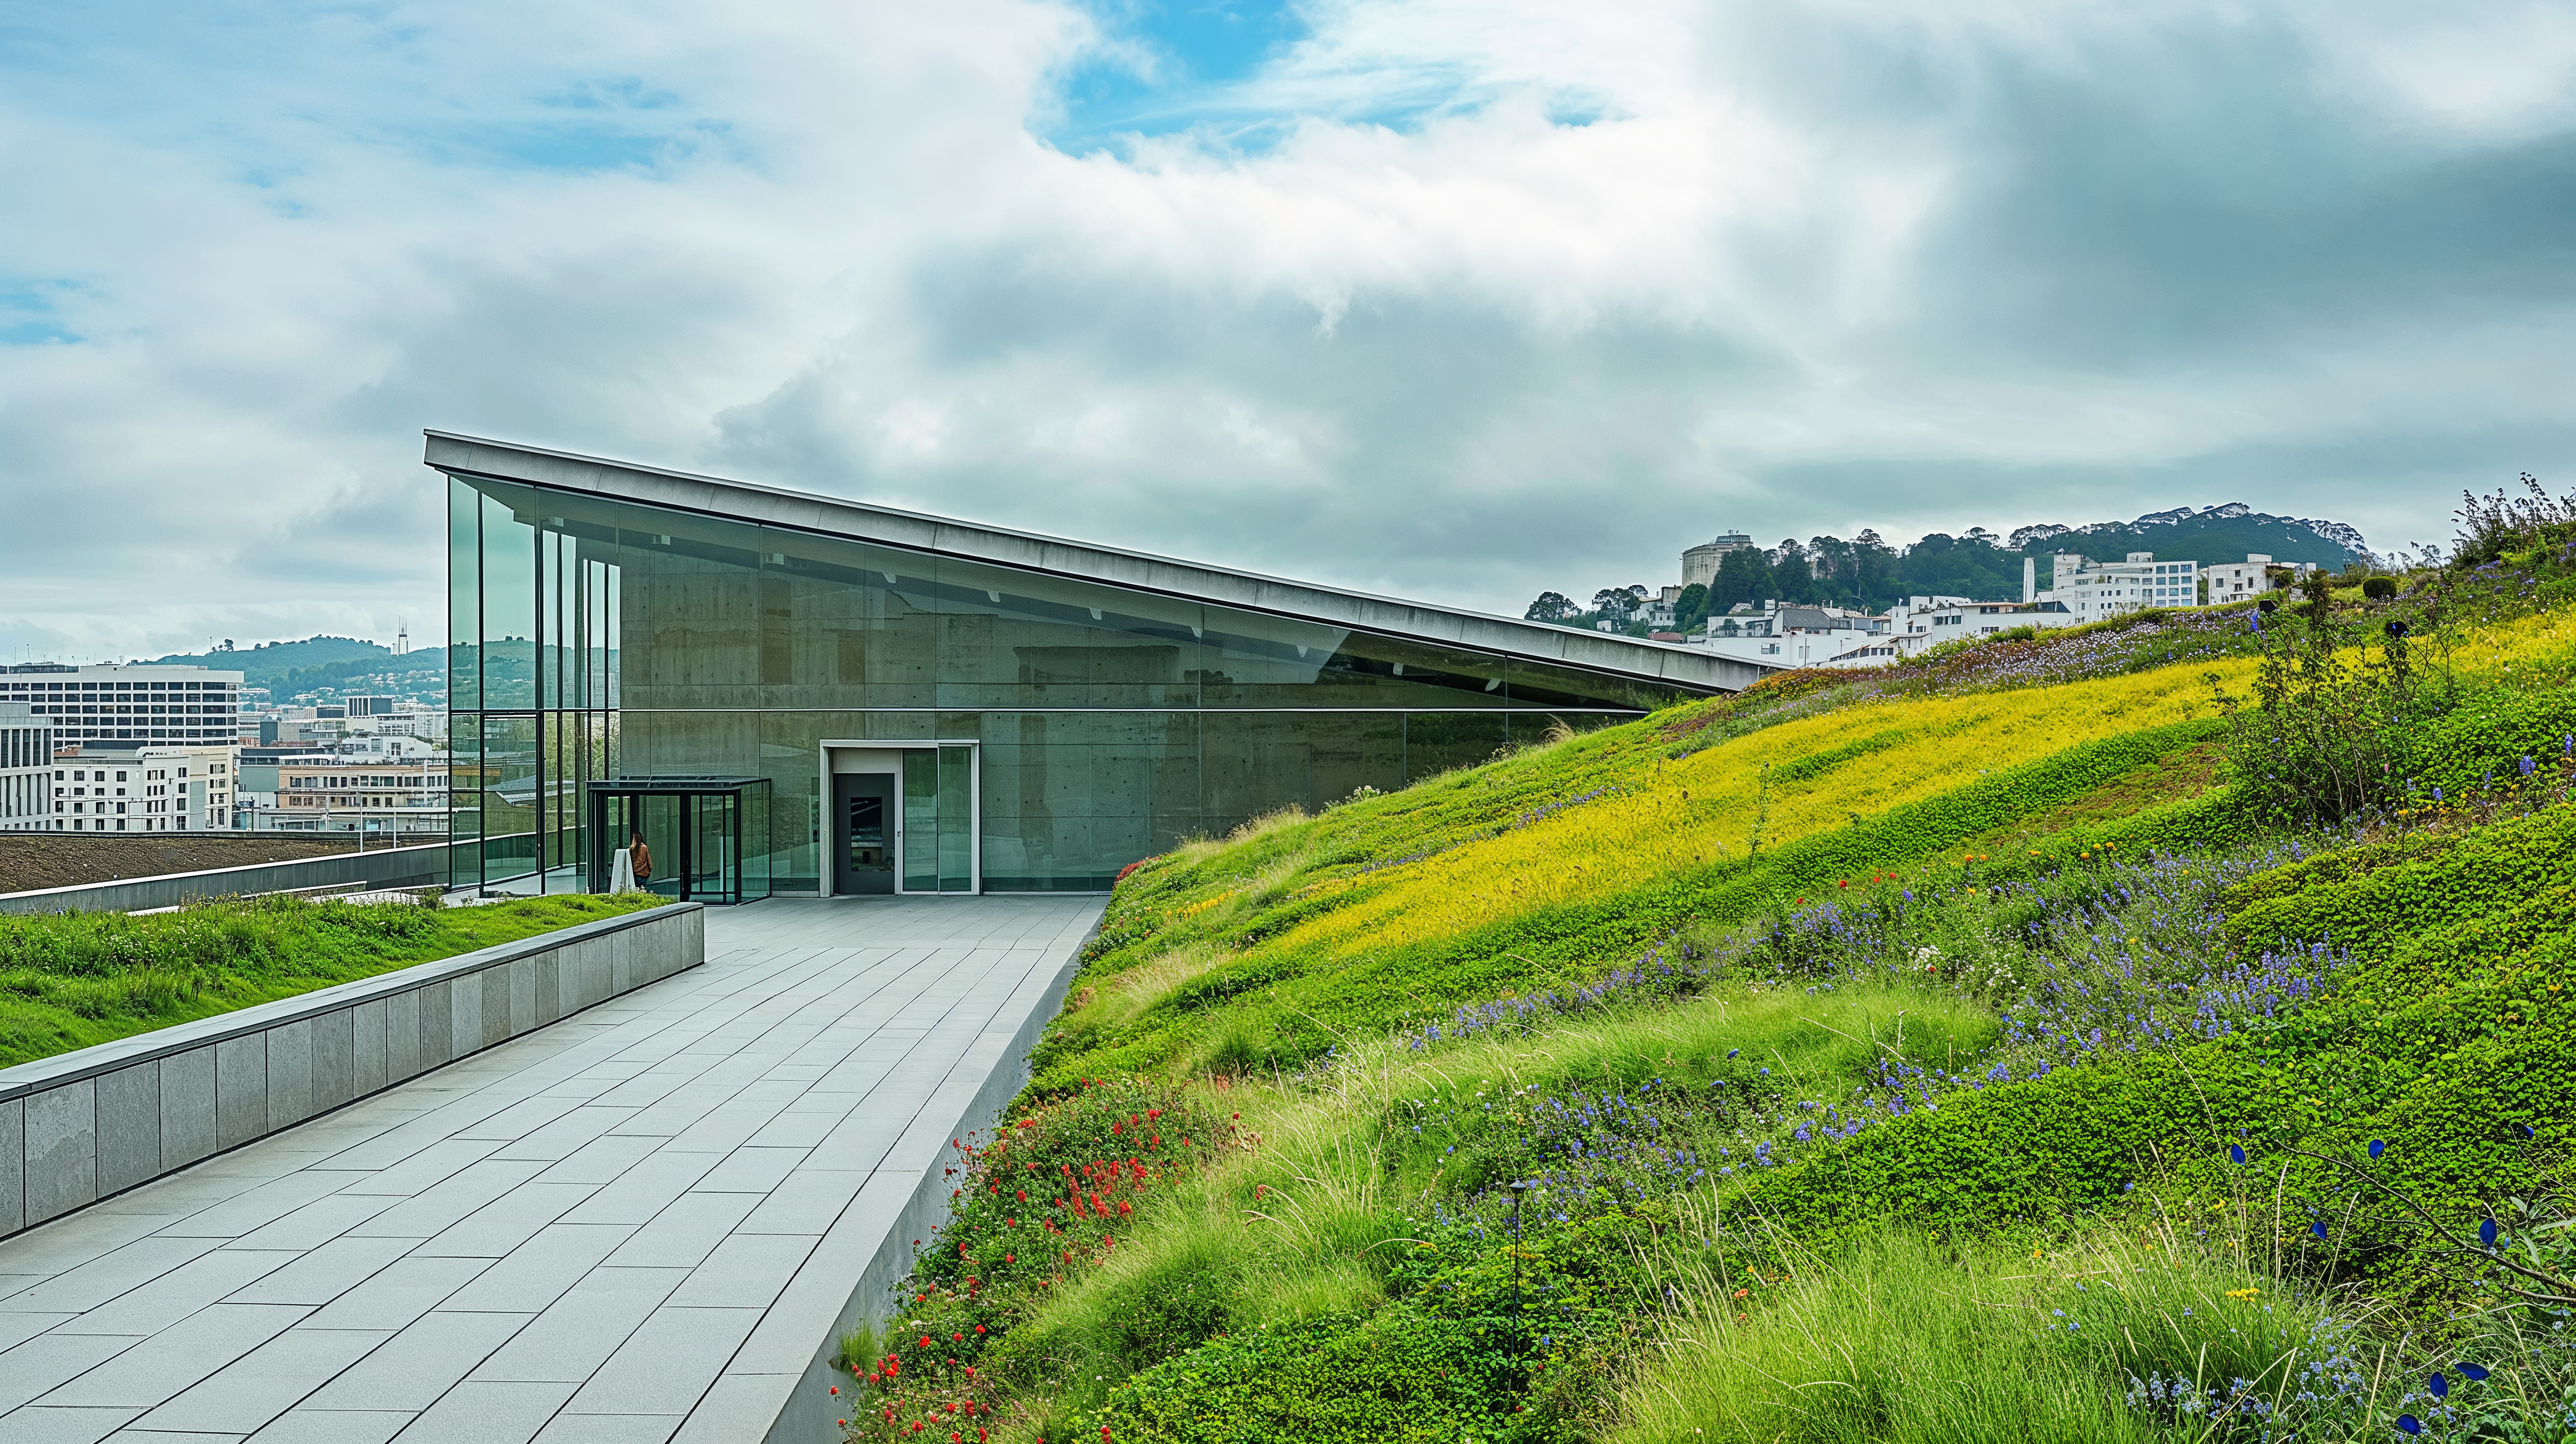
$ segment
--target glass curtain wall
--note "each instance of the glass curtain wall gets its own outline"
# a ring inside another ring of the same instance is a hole
[[[537,489],[489,481],[473,484],[449,482],[449,633],[453,834],[450,886],[518,891],[580,891],[588,845],[583,785],[616,774],[620,585],[614,547],[544,515]]]
[[[905,891],[968,891],[989,891],[1104,891],[1124,864],[1287,805],[1317,809],[1365,787],[1389,790],[1535,738],[1559,718],[1579,726],[1636,714],[1672,699],[1673,690],[1637,679],[1139,592],[1099,583],[480,478],[452,482],[450,535],[459,884],[550,878],[584,856],[578,788],[599,777],[742,774],[771,780],[765,823],[742,834],[777,893],[816,892],[835,836],[822,783],[825,743],[905,748]]]

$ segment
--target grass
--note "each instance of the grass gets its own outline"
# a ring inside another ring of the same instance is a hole
[[[2400,1415],[2461,1439],[2576,1435],[2576,1357],[2567,1316],[2518,1307],[2397,1203],[2311,1155],[2341,1158],[2459,1227],[2510,1194],[2534,1210],[2506,1231],[2576,1271],[2557,1152],[2574,1144],[2576,813],[2557,744],[2576,724],[2576,592],[2575,588],[2492,576],[2418,589],[2454,619],[2418,655],[2448,654],[2458,690],[2406,744],[2447,796],[2317,835],[2270,832],[2237,804],[2212,682],[2242,693],[2251,663],[2223,624],[2131,622],[1985,659],[1968,650],[1884,688],[1810,677],[1553,743],[1310,817],[1289,812],[1145,863],[1123,881],[1002,1145],[968,1144],[958,1202],[882,1335],[850,1342],[855,1438],[1183,1441],[2387,1439]]]
[[[35,1059],[651,906],[647,898],[567,895],[469,908],[427,908],[406,904],[347,904],[282,897],[210,901],[175,912],[137,916],[113,912],[0,917],[0,1067]]]

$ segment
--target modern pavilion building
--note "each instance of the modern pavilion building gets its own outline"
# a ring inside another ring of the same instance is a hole
[[[641,832],[655,863],[648,887],[712,901],[746,901],[776,893],[1105,891],[1124,865],[1289,804],[1314,809],[1365,788],[1393,789],[1535,737],[1558,718],[1577,725],[1634,716],[1673,699],[1741,689],[1766,669],[1710,652],[1385,599],[825,497],[430,431],[425,461],[448,479],[454,885],[567,891],[605,886],[613,849]]]

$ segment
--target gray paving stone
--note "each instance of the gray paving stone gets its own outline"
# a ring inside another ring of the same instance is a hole
[[[694,1406],[690,1444],[747,1444],[827,1335],[969,1098],[990,1107],[985,1077],[1096,905],[1007,902],[961,908],[774,904],[725,916],[732,938],[706,969],[667,980],[530,1035],[501,1039],[542,1012],[540,968],[493,971],[473,986],[376,1001],[378,1023],[349,1008],[348,1089],[372,1086],[366,1039],[380,1026],[385,1082],[399,1082],[403,1053],[485,1052],[135,1190],[112,1204],[0,1241],[0,1319],[5,1381],[18,1358],[45,1365],[52,1389],[107,1362],[82,1351],[135,1342],[102,1329],[154,1329],[139,1346],[180,1349],[178,1322],[217,1308],[320,1309],[128,1423],[123,1434],[380,1444],[391,1436],[670,1440]],[[339,1050],[323,1022],[304,1048],[311,1109],[336,1100]],[[199,1132],[221,1142],[227,1076],[221,1052],[198,1058]],[[186,1087],[164,1068],[157,1113],[165,1150],[184,1147]],[[886,946],[824,946],[856,917]],[[1048,948],[963,947],[966,938],[1051,937]],[[570,962],[553,975],[558,1001],[582,985]],[[297,1072],[291,1041],[273,1059],[281,1081]]]
[[[80,1312],[95,1308],[215,1248],[218,1240],[199,1238],[174,1238],[155,1235],[135,1240],[68,1269],[1,1302],[9,1310]],[[43,1235],[31,1233],[11,1242],[38,1243]]]
[[[559,1413],[536,1438],[535,1444],[665,1444],[674,1437],[683,1420],[683,1415],[603,1414],[579,1414]]]
[[[504,1313],[435,1311],[419,1318],[362,1360],[340,1372],[303,1403],[317,1409],[382,1408],[424,1410],[529,1322],[531,1316]]]
[[[485,1138],[503,1140],[515,1140],[573,1111],[581,1105],[575,1100],[540,1094],[519,1100],[479,1121],[457,1130],[455,1136],[462,1138]]]
[[[0,1353],[26,1340],[81,1316],[63,1312],[10,1311],[0,1308]]]
[[[405,1328],[444,1301],[489,1266],[483,1259],[450,1257],[425,1258],[415,1255],[399,1259],[333,1300],[310,1318],[309,1328],[388,1330]]]
[[[417,1195],[490,1155],[499,1145],[499,1140],[455,1139],[426,1129],[411,1133],[401,1144],[366,1145],[333,1155],[331,1164],[369,1171],[368,1177],[343,1185],[346,1192],[404,1195]]]
[[[670,1307],[768,1307],[818,1243],[820,1235],[761,1234],[733,1234],[722,1241],[669,1299]]]
[[[388,1235],[430,1238],[534,1176],[546,1166],[540,1161],[502,1161],[486,1159],[471,1164],[350,1231],[361,1236]]]
[[[401,1238],[353,1238],[343,1236],[304,1253],[227,1297],[233,1302],[325,1305],[349,1292],[407,1253],[413,1241]]]
[[[381,1331],[289,1329],[144,1415],[134,1427],[182,1432],[247,1435],[256,1431],[372,1351],[390,1336]]]
[[[737,1228],[737,1234],[820,1234],[828,1231],[864,1185],[869,1174],[858,1170],[800,1168],[783,1180]]]
[[[688,1270],[602,1267],[589,1273],[478,1369],[473,1377],[487,1380],[574,1382],[585,1381],[685,1278]]]
[[[318,1199],[338,1191],[346,1181],[343,1177],[297,1168],[261,1182],[164,1226],[159,1232],[168,1236],[236,1238],[284,1218]]]
[[[555,1223],[543,1229],[511,1253],[492,1264],[442,1305],[445,1309],[536,1313],[545,1309],[613,1252],[636,1228],[628,1225],[590,1225]]]
[[[670,1204],[611,1255],[608,1263],[613,1266],[660,1267],[698,1265],[758,1205],[758,1194],[689,1192]]]
[[[575,1391],[576,1385],[560,1382],[468,1381],[457,1384],[428,1409],[399,1437],[407,1444],[524,1444],[535,1437]]]
[[[40,1396],[35,1402],[66,1407],[123,1407],[148,1410],[215,1373],[288,1328],[311,1311],[302,1307],[218,1304],[195,1311],[140,1342],[119,1338],[115,1341],[132,1347]]]
[[[664,1154],[657,1151],[619,1176],[564,1217],[565,1222],[645,1224],[681,1196],[721,1160],[717,1155],[705,1153]]]
[[[659,1149],[659,1138],[617,1135],[594,1138],[556,1163],[539,1176],[539,1181],[587,1183],[604,1185],[615,1181],[637,1162]]]
[[[188,1261],[141,1284],[109,1302],[83,1312],[65,1326],[66,1331],[141,1336],[150,1335],[213,1304],[220,1302],[299,1258],[293,1251],[240,1251],[218,1248]]]
[[[233,1247],[259,1249],[285,1248],[301,1250],[317,1247],[343,1235],[350,1229],[401,1201],[389,1195],[337,1192],[324,1196],[239,1237]]]
[[[566,1407],[568,1412],[642,1412],[688,1414],[757,1322],[758,1308],[664,1308],[653,1313],[582,1386]]]
[[[388,1444],[415,1416],[409,1411],[360,1410],[319,1410],[297,1407],[278,1417],[251,1437],[252,1444]]]
[[[548,1101],[575,1102],[579,1105],[496,1150],[496,1157],[560,1160],[602,1136],[634,1115],[636,1109],[592,1106],[561,1095],[548,1095]]]
[[[14,1444],[95,1444],[141,1413],[140,1409],[91,1408],[65,1408],[29,1405],[0,1416],[0,1435]]]
[[[425,1255],[458,1255],[495,1259],[512,1251],[598,1190],[595,1185],[527,1182],[462,1219],[420,1245],[414,1252]]]
[[[779,1186],[808,1155],[807,1147],[763,1147],[747,1146],[735,1149],[693,1186],[693,1192],[750,1192],[766,1195]]]
[[[128,1336],[84,1334],[44,1333],[0,1353],[0,1412],[14,1409],[90,1371],[136,1345],[138,1341]]]

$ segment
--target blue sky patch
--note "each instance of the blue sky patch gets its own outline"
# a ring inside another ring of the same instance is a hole
[[[67,280],[16,282],[0,280],[0,345],[18,346],[77,343],[85,338],[70,329],[60,314],[58,298],[65,293],[86,290],[79,283]]]
[[[1095,18],[1114,47],[1091,55],[1061,80],[1061,111],[1040,133],[1060,148],[1076,154],[1101,147],[1121,135],[1162,135],[1203,128],[1257,147],[1295,117],[1274,107],[1247,103],[1246,86],[1310,32],[1296,6],[1277,0],[1115,0],[1094,6]]]

